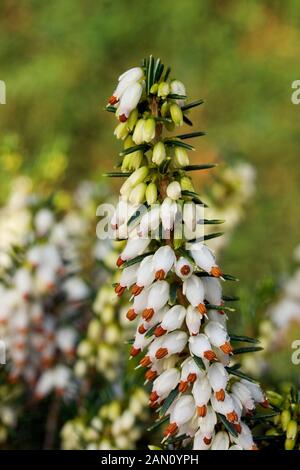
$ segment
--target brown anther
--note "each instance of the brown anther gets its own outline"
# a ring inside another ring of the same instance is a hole
[[[117,285],[115,288],[115,292],[120,298],[125,291],[126,289],[126,287],[120,286],[122,285],[118,284]]]
[[[145,378],[149,381],[153,381],[157,376],[157,372],[150,369],[151,370],[148,370],[145,374]]]
[[[202,405],[204,406],[197,406],[197,413],[199,417],[205,417],[207,412],[207,408],[206,405]]]
[[[262,402],[261,401],[260,405],[265,408],[268,408],[269,406],[269,402],[267,398]]]
[[[141,324],[138,329],[138,331],[140,334],[144,334],[147,330],[144,325],[145,324]]]
[[[158,280],[164,280],[166,275],[165,271],[162,269],[157,271],[156,271],[155,275],[155,279]]]
[[[251,450],[256,451],[258,451],[259,450],[257,446],[254,444],[253,445],[251,448]]]
[[[234,423],[233,425],[237,433],[240,434],[242,430],[241,425],[238,423]]]
[[[119,121],[122,122],[126,122],[127,120],[127,118],[125,114],[123,114],[119,116]]]
[[[136,357],[139,353],[141,350],[140,348],[136,348],[132,346],[131,350],[130,351],[130,356],[132,357]]]
[[[142,317],[147,321],[151,320],[152,316],[153,318],[154,313],[154,309],[152,308],[146,308],[143,312]]]
[[[233,412],[228,413],[226,416],[229,422],[233,423],[238,420],[238,417],[235,411],[231,411]]]
[[[210,438],[205,436],[203,439],[203,441],[206,445],[210,445],[212,440],[211,436]]]
[[[159,348],[156,352],[155,356],[157,359],[161,359],[165,357],[168,353],[168,349],[166,348]]]
[[[180,393],[184,393],[187,390],[188,386],[188,382],[186,381],[181,381],[179,384],[179,385],[178,389]]]
[[[139,286],[136,284],[132,287],[131,291],[134,296],[136,296],[140,294],[144,288],[143,286]]]
[[[196,381],[197,377],[198,376],[194,373],[189,373],[188,378],[187,376],[187,381],[190,383],[194,383]]]
[[[207,311],[205,304],[202,303],[197,306],[199,313],[203,316]]]
[[[230,343],[229,342],[225,342],[224,344],[220,346],[220,349],[226,354],[231,354],[233,351],[233,349]]]
[[[146,356],[140,360],[139,364],[144,367],[148,367],[151,363],[151,360],[149,356]]]
[[[137,315],[134,309],[129,309],[126,315],[126,316],[129,321],[133,321],[137,316]]]
[[[188,275],[189,274],[191,270],[189,265],[184,265],[180,270],[181,274],[184,276]]]
[[[154,392],[151,392],[150,397],[149,397],[151,402],[155,402],[157,401],[159,397],[156,391],[152,391]]]
[[[154,332],[154,335],[157,337],[159,337],[165,334],[166,332],[166,330],[160,326],[157,326]]]
[[[216,359],[216,355],[212,350],[209,350],[205,351],[203,355],[205,359],[210,360],[208,361],[212,361]]]
[[[166,428],[164,431],[164,436],[170,436],[176,433],[178,429],[178,427],[176,423],[170,423]]]
[[[119,267],[123,265],[124,264],[124,260],[119,256],[116,263],[117,267]]]
[[[222,272],[218,266],[213,266],[215,267],[212,267],[210,274],[214,277],[218,277],[222,276]]]
[[[109,98],[108,103],[111,105],[115,105],[118,101],[118,99],[113,95]]]
[[[223,389],[219,389],[221,390],[215,392],[215,396],[216,400],[220,401],[224,401],[225,397],[225,391]]]

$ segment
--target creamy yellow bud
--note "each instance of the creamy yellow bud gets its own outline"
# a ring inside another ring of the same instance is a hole
[[[149,171],[147,167],[145,166],[143,166],[132,173],[129,177],[126,182],[129,186],[133,187],[140,183],[144,181],[147,176]]]
[[[295,445],[295,440],[293,439],[286,439],[285,442],[285,450],[293,450]]]
[[[293,420],[291,420],[288,424],[287,426],[286,435],[288,439],[292,439],[295,440],[297,435],[297,422]]]
[[[157,93],[159,97],[163,97],[164,98],[169,94],[170,90],[169,84],[166,82],[161,82],[158,87],[158,91]]]
[[[127,137],[128,133],[128,131],[126,123],[119,123],[117,127],[115,128],[114,135],[115,135],[117,139],[121,139],[123,140]]]
[[[180,179],[180,183],[182,191],[186,191],[185,190],[194,192],[195,190],[194,185],[193,187],[192,181],[189,177],[185,176]]]
[[[127,155],[123,158],[121,169],[123,172],[128,171],[133,171],[137,169],[141,166],[143,159],[143,152],[140,150],[137,151]]]
[[[93,319],[89,324],[87,334],[88,338],[95,342],[100,340],[100,337],[102,329],[100,322],[96,319]]]
[[[120,193],[124,198],[128,199],[130,192],[131,191],[133,186],[132,186],[128,180],[130,179],[128,178],[123,184],[120,189]]]
[[[144,183],[140,183],[134,187],[131,191],[129,195],[129,202],[131,202],[133,204],[139,204],[145,201],[145,195],[147,187],[148,186]]]
[[[168,185],[167,190],[167,196],[171,198],[172,200],[176,200],[180,198],[181,196],[181,187],[179,183],[180,182],[174,181]]]
[[[165,125],[166,129],[170,132],[173,132],[175,128],[175,126],[174,122],[170,121],[172,122],[166,122]]]
[[[143,139],[145,142],[149,142],[154,139],[155,135],[155,130],[156,124],[154,119],[152,118],[150,118],[146,120],[143,128]]]
[[[135,146],[135,144],[133,140],[131,135],[128,135],[124,141],[124,149],[127,149],[131,147]]]
[[[157,187],[155,183],[149,183],[146,190],[146,200],[149,205],[151,205],[155,203],[157,199]]]
[[[153,94],[157,94],[159,85],[157,84],[159,83],[154,83],[150,89],[150,93]]]
[[[291,419],[291,415],[289,410],[283,410],[281,414],[281,425],[283,430],[286,431],[287,429],[287,427]]]
[[[134,110],[132,110],[126,123],[127,124],[127,128],[131,131],[133,130],[135,125],[136,125],[138,118],[138,111],[136,107]]]
[[[174,167],[179,168],[189,165],[189,159],[187,151],[183,148],[179,147],[175,147],[174,156],[173,161]]]
[[[135,144],[139,145],[143,143],[143,133],[144,125],[145,121],[143,119],[139,119],[136,124],[136,125],[134,129],[133,135],[132,137]]]
[[[154,145],[152,155],[152,162],[156,164],[156,165],[160,165],[164,160],[166,157],[166,150],[164,145],[162,141],[158,142]]]
[[[166,117],[169,113],[170,108],[170,104],[166,101],[162,104],[161,109],[161,113],[162,117]]]
[[[85,361],[84,360],[80,360],[78,361],[77,361],[74,368],[75,374],[76,376],[81,378],[84,377],[87,371],[87,366]]]
[[[92,346],[90,342],[86,340],[82,340],[84,341],[81,341],[77,349],[77,354],[78,352],[79,357],[86,357],[90,355],[92,351]]]
[[[172,103],[170,106],[170,111],[171,117],[176,126],[179,126],[183,124],[183,114],[181,108],[176,103]]]

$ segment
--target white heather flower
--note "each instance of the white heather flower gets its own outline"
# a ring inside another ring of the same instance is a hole
[[[202,269],[210,274],[215,277],[220,277],[222,273],[220,269],[216,263],[215,257],[212,252],[207,246],[200,242],[196,243],[193,243],[190,250],[192,256],[198,266]]]
[[[120,102],[119,106],[117,110],[117,114],[121,122],[126,122],[132,110],[135,109],[141,97],[143,90],[143,86],[139,83],[133,83],[127,87],[122,96]]]
[[[212,321],[208,322],[204,329],[205,333],[208,337],[212,345],[217,347],[221,349],[225,354],[229,354],[233,351],[232,347],[230,343],[230,339],[226,329],[216,322]]]
[[[255,407],[254,401],[251,394],[249,390],[243,383],[239,382],[235,382],[232,386],[231,389],[232,393],[242,404],[246,411],[250,411],[254,409]]]
[[[216,357],[216,355],[212,349],[211,345],[206,335],[202,334],[200,334],[196,336],[191,336],[189,339],[189,345],[191,353],[203,359],[204,358],[210,361],[214,360]]]
[[[148,338],[143,334],[141,334],[137,331],[136,333],[134,342],[131,349],[130,354],[133,358],[134,357],[144,350],[145,347],[150,343],[151,339],[152,338]]]
[[[34,220],[34,224],[38,235],[40,236],[44,236],[51,228],[54,222],[54,217],[52,211],[48,209],[40,209],[35,216]]]
[[[249,428],[245,423],[241,422],[241,431],[236,438],[233,435],[233,441],[240,447],[244,450],[256,450],[257,448],[253,441],[253,439],[252,434]]]
[[[211,436],[207,437],[205,433],[202,433],[200,429],[199,430],[195,435],[193,445],[193,450],[209,450],[211,444],[212,438]]]
[[[168,357],[173,354],[177,354],[181,352],[184,348],[187,343],[188,338],[186,332],[178,330],[170,333],[162,337],[163,339],[161,346],[157,351],[155,355],[156,359],[161,359],[164,357]]]
[[[207,313],[207,316],[209,320],[213,321],[218,323],[225,328],[226,328],[227,318],[226,313],[225,315],[222,311],[211,309],[209,309]]]
[[[206,415],[207,411],[207,405],[210,399],[211,395],[211,386],[206,376],[204,375],[196,380],[193,385],[192,391],[197,408],[197,413],[199,417],[202,417]]]
[[[198,422],[200,431],[207,439],[207,444],[214,431],[215,426],[217,423],[217,417],[215,412],[211,406],[207,406],[206,412],[205,416],[199,418]]]
[[[257,384],[245,379],[241,379],[241,383],[246,386],[255,402],[259,403],[263,406],[268,406],[268,401],[266,397],[262,391],[260,386]]]
[[[190,305],[189,305],[187,309],[186,318],[186,324],[188,329],[191,336],[198,335],[200,329],[202,318],[198,310],[194,307]]]
[[[127,222],[130,217],[135,209],[135,208],[126,201],[120,199],[117,205],[113,216],[111,220],[111,228],[116,229],[125,222]]]
[[[196,275],[192,275],[191,277],[184,281],[183,286],[183,293],[192,306],[198,308],[200,314],[204,315],[206,312],[206,308],[204,303],[204,299],[205,293],[203,284],[200,278],[199,279]]]
[[[170,286],[168,282],[161,280],[163,281],[158,281],[152,285],[149,289],[148,297],[147,302],[147,306],[143,312],[143,317],[147,322],[151,319],[155,312],[159,310],[165,306],[169,299],[169,292]]]
[[[132,308],[129,309],[126,315],[126,316],[130,321],[134,320],[137,316],[137,315],[142,313],[145,309],[147,305],[148,299],[148,291],[149,290],[145,289],[143,291],[134,297]]]
[[[167,305],[161,309],[156,312],[152,317],[152,318],[147,321],[143,318],[142,317],[139,323],[138,328],[139,333],[143,334],[148,330],[154,326],[161,322],[164,317],[165,314],[169,309]]]
[[[223,401],[225,397],[225,391],[229,378],[229,376],[225,368],[221,363],[217,362],[218,363],[211,364],[207,372],[207,375],[211,386],[215,394],[216,400]]]
[[[157,401],[159,398],[163,397],[163,398],[167,397],[172,390],[176,387],[179,381],[180,377],[180,373],[178,369],[174,368],[171,368],[166,370],[159,376],[155,379],[153,383],[152,392],[150,396],[150,401],[153,402]]]
[[[29,271],[25,268],[21,268],[16,271],[14,278],[14,281],[17,289],[23,297],[24,299],[28,299],[31,293],[33,288],[33,284],[32,277]]]
[[[75,330],[73,328],[69,327],[66,327],[59,329],[56,336],[56,341],[58,348],[62,351],[67,355],[70,356],[74,355],[75,351],[75,346],[77,338],[77,334]]]
[[[54,370],[54,385],[57,393],[61,395],[62,395],[69,384],[71,379],[71,370],[67,367],[63,365],[58,365]]]
[[[143,253],[147,248],[151,241],[149,238],[133,238],[128,240],[126,246],[119,257],[117,261],[117,266],[121,266],[125,261],[132,259],[137,256]]]
[[[174,181],[170,183],[167,188],[167,196],[173,200],[175,201],[181,197],[181,187],[179,182],[178,181]]]
[[[161,205],[161,219],[164,230],[168,231],[173,229],[177,212],[178,211],[177,204],[177,203],[170,198],[165,198],[162,204]]]
[[[236,411],[235,410],[233,401],[229,394],[226,391],[225,395],[224,400],[220,401],[216,399],[214,395],[211,396],[211,404],[214,410],[218,413],[222,414],[232,423],[238,421],[238,416]]]
[[[141,261],[136,274],[136,282],[135,284],[132,288],[132,292],[135,296],[140,294],[142,290],[146,287],[149,287],[153,282],[155,278],[154,272],[152,268],[152,265],[153,255],[151,255],[146,257]]]
[[[189,384],[190,384],[194,383],[197,378],[203,376],[204,372],[200,370],[198,366],[196,364],[193,358],[189,357],[182,363],[181,368],[181,374],[179,387],[179,391],[184,393],[187,389]]]
[[[175,254],[173,250],[170,246],[166,245],[159,248],[155,253],[152,260],[152,268],[155,274],[155,278],[161,280],[165,279],[168,273],[172,268],[176,260]]]
[[[115,287],[115,291],[118,296],[121,296],[127,288],[131,286],[135,283],[137,275],[137,265],[133,265],[123,269],[119,282]]]
[[[215,436],[213,439],[211,447],[211,450],[228,450],[229,446],[229,438],[228,433],[223,431],[219,431]]]
[[[37,399],[41,399],[43,398],[51,392],[55,386],[55,378],[53,370],[46,370],[41,376],[38,381],[36,385],[35,391],[35,395]]]
[[[222,289],[220,281],[217,278],[203,277],[202,280],[204,286],[205,292],[205,298],[208,302],[210,304],[219,306],[222,302]]]
[[[159,326],[155,329],[154,336],[161,336],[165,334],[180,328],[182,325],[186,314],[186,310],[183,306],[179,305],[175,305],[164,314],[162,321]]]
[[[191,264],[186,258],[181,256],[176,262],[175,265],[175,271],[178,277],[184,280],[188,278],[192,275],[193,271],[193,268]]]
[[[195,403],[192,395],[184,395],[177,399],[170,415],[170,423],[164,431],[164,435],[167,437],[176,433],[179,428],[190,420],[193,416],[195,412]]]

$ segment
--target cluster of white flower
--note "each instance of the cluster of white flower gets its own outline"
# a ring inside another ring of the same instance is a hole
[[[147,395],[141,388],[137,388],[131,392],[129,400],[126,406],[124,406],[124,400],[116,399],[107,404],[101,406],[97,413],[93,413],[93,417],[89,418],[84,414],[65,424],[62,430],[62,444],[64,449],[71,450],[78,450],[82,449],[89,450],[123,450],[134,449],[138,440],[142,437],[143,431],[143,425],[149,415],[145,409],[148,399]]]
[[[41,398],[54,390],[62,395],[70,386],[71,372],[70,366],[74,358],[77,336],[74,319],[82,310],[89,291],[85,282],[77,275],[78,261],[76,254],[76,245],[73,238],[73,222],[69,219],[57,221],[54,212],[47,208],[38,209],[33,215],[34,209],[27,208],[31,215],[30,222],[31,226],[17,251],[12,246],[10,265],[3,273],[0,285],[0,338],[5,341],[8,359],[9,379],[14,382],[21,379],[30,384],[36,398]]]
[[[126,289],[130,289],[133,296],[133,303],[127,314],[129,320],[139,319],[130,356],[144,355],[138,365],[148,368],[145,376],[148,381],[153,381],[150,403],[152,408],[159,409],[162,415],[169,415],[169,424],[164,431],[165,439],[184,435],[183,446],[193,442],[193,449],[256,449],[250,430],[242,418],[245,414],[254,412],[256,403],[267,404],[265,397],[258,385],[248,380],[239,380],[230,362],[233,349],[226,325],[226,297],[222,292],[221,282],[231,277],[222,273],[213,253],[204,242],[205,237],[193,239],[189,236],[178,240],[175,235],[175,221],[180,208],[189,207],[182,221],[189,231],[196,226],[221,222],[192,216],[201,202],[185,172],[195,169],[202,169],[201,165],[189,165],[187,151],[194,148],[185,143],[185,139],[196,137],[204,133],[183,134],[172,138],[162,136],[163,125],[170,131],[184,122],[190,123],[185,112],[201,102],[186,104],[185,87],[181,82],[169,80],[167,76],[162,79],[163,67],[159,60],[155,63],[151,57],[142,68],[130,70],[120,77],[120,84],[109,103],[117,106],[116,114],[121,121],[116,130],[117,137],[125,139],[122,170],[134,170],[122,186],[119,205],[111,221],[113,228],[118,230],[118,237],[129,238],[117,261],[117,266],[122,268],[122,274],[115,291],[120,297]],[[136,217],[140,204],[146,203],[147,212],[141,217]],[[139,86],[128,85],[130,76]],[[153,228],[158,229],[155,237],[149,235]],[[122,96],[127,96],[125,109]],[[142,154],[136,159],[136,151]]]

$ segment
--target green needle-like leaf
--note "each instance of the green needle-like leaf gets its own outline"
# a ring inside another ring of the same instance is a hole
[[[128,177],[133,173],[129,172],[123,172],[125,173],[119,172],[106,172],[108,173],[104,173],[103,176],[112,178],[113,177]]]
[[[148,432],[152,431],[156,429],[169,420],[169,416],[166,416],[161,419],[157,421],[151,426],[147,429]]]
[[[187,171],[191,171],[204,170],[213,168],[217,166],[217,164],[204,164],[200,165],[189,165],[182,168],[183,170]]]
[[[240,347],[242,348],[238,348],[234,349],[233,354],[235,355],[247,353],[254,352],[258,352],[263,350],[263,348],[261,347]]]
[[[155,253],[153,250],[152,252],[148,252],[140,255],[134,258],[123,263],[122,267],[123,269],[131,266],[135,264],[140,262],[141,261],[146,257]]]
[[[204,100],[200,99],[195,101],[194,101],[190,103],[185,104],[181,109],[183,110],[181,111],[186,111],[190,109],[198,106],[203,104],[204,102]]]
[[[261,342],[258,339],[249,337],[247,336],[243,336],[232,334],[230,334],[230,337],[232,341],[246,342],[256,344]]]
[[[220,420],[228,432],[235,437],[238,437],[238,434],[232,423],[231,423],[227,420],[225,416],[219,413],[217,413],[217,415]]]
[[[230,374],[238,377],[249,381],[253,383],[257,383],[257,381],[248,375],[232,367],[226,367],[227,372]]]
[[[142,144],[134,146],[127,148],[129,149],[125,149],[118,155],[123,156],[124,156],[132,153],[136,151],[141,150],[145,151],[149,149],[150,147],[150,145],[146,144]]]
[[[206,133],[201,131],[197,131],[195,132],[189,133],[177,135],[176,138],[183,139],[183,140],[191,138],[199,137],[207,135],[206,134]]]
[[[164,415],[174,401],[177,396],[179,393],[178,387],[173,390],[172,390],[168,396],[165,400],[160,410],[159,415],[162,416]]]

